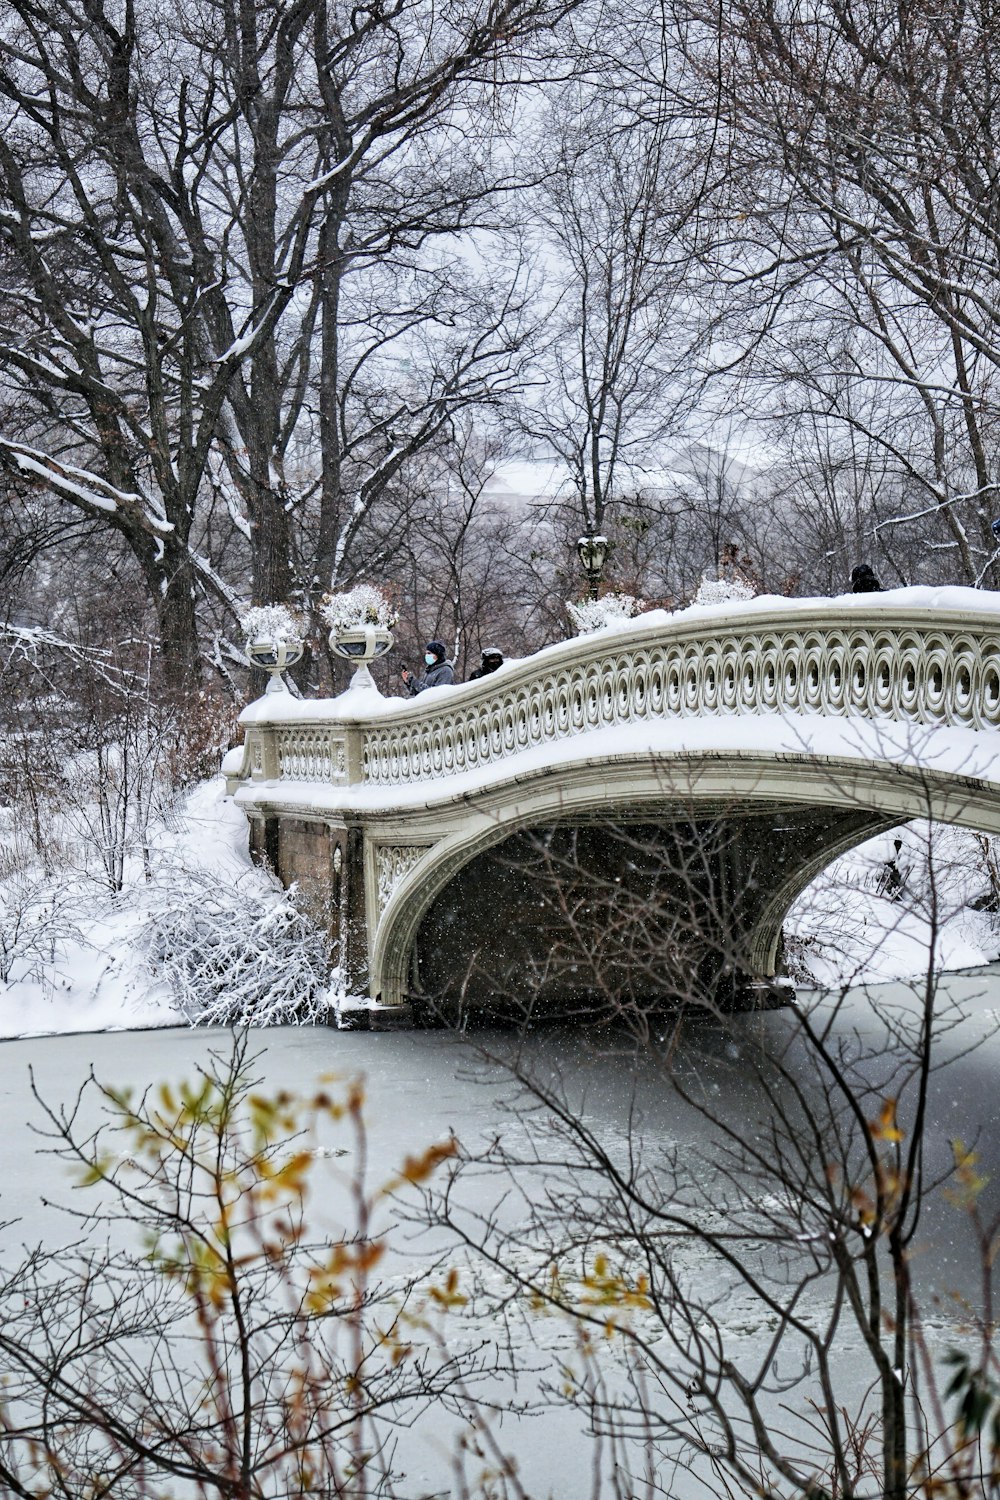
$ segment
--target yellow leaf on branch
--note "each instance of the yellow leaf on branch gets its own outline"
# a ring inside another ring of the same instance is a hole
[[[884,1103],[877,1121],[868,1121],[872,1139],[890,1142],[901,1142],[904,1138],[904,1133],[898,1126],[896,1122],[896,1100],[890,1097]]]

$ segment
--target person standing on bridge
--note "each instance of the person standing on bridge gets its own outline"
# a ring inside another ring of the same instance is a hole
[[[862,563],[854,568],[851,575],[851,592],[856,593],[882,592],[882,586],[869,564]]]
[[[452,665],[447,659],[447,649],[444,643],[438,640],[431,640],[425,647],[425,671],[419,678],[414,676],[405,665],[401,670],[401,677],[410,694],[416,695],[428,688],[454,684],[454,671]]]
[[[498,648],[488,647],[481,651],[481,665],[471,673],[468,680],[473,681],[478,680],[497,671],[503,665],[504,659],[502,652]]]

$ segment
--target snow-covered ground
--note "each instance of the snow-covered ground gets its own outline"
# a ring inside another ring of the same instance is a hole
[[[271,878],[250,863],[245,817],[224,794],[224,782],[218,778],[195,787],[151,832],[148,872],[139,856],[126,861],[126,887],[114,897],[101,883],[98,872],[66,866],[47,877],[21,869],[0,880],[0,961],[7,972],[6,982],[0,976],[0,1037],[156,1027],[183,1022],[176,995],[151,957],[149,938],[164,909],[223,895],[236,910],[283,904]],[[0,838],[12,830],[0,821]]]
[[[966,969],[995,960],[1000,954],[1000,916],[989,910],[991,889],[990,863],[996,871],[995,842],[965,830],[915,822],[866,841],[830,865],[796,901],[785,922],[787,961],[791,972],[802,981],[831,986],[911,979],[934,970]]]
[[[245,816],[225,795],[221,777],[196,787],[153,829],[147,864],[137,856],[127,860],[125,888],[113,898],[94,873],[68,864],[47,875],[5,865],[0,885],[0,1037],[165,1026],[185,1019],[176,968],[169,968],[204,910],[227,929],[227,942],[262,931],[266,943],[277,922],[280,942],[296,941],[287,924],[295,919],[273,881],[248,860]],[[801,982],[828,985],[904,979],[926,972],[933,942],[935,968],[964,969],[995,960],[1000,952],[1000,918],[979,906],[989,894],[992,845],[966,831],[913,824],[865,843],[837,861],[797,900],[786,925],[789,966]],[[308,1016],[317,1018],[330,999],[313,982]],[[0,853],[13,836],[11,817],[0,808]],[[892,892],[887,862],[895,857],[903,889]]]

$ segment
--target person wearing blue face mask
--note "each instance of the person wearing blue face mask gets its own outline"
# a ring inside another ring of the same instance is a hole
[[[425,672],[419,677],[415,677],[405,665],[401,670],[401,678],[412,696],[428,688],[454,684],[454,671],[452,665],[447,659],[447,652],[445,644],[437,639],[427,643],[424,656]]]

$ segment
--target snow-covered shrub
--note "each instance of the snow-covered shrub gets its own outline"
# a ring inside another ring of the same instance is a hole
[[[368,584],[360,584],[347,591],[325,595],[320,606],[320,615],[332,631],[351,630],[371,625],[391,630],[397,622],[398,613],[391,601],[378,587]]]
[[[173,737],[169,747],[169,772],[171,785],[177,788],[187,788],[217,776],[224,753],[239,739],[238,706],[213,684],[207,684],[187,697],[183,706],[183,712],[177,715]]]
[[[169,753],[173,738],[173,724],[147,712],[142,702],[127,704],[117,720],[93,725],[92,748],[67,759],[62,768],[60,797],[63,819],[72,833],[86,870],[99,860],[101,880],[113,894],[123,890],[126,883],[126,863],[131,858],[140,859],[148,879],[150,826],[164,816],[173,796],[168,780]]]
[[[609,593],[598,599],[573,602],[567,601],[566,606],[572,623],[578,634],[589,633],[610,625],[619,624],[638,615],[644,609],[644,601],[625,593]]]
[[[45,817],[44,824],[42,797],[48,789],[31,782],[27,789],[31,796],[19,796],[16,805],[6,806],[0,804],[0,889],[7,878],[41,870],[48,872],[68,860],[67,851],[50,836],[52,816],[51,806],[44,806]],[[52,801],[51,796],[46,796],[46,804]],[[0,757],[4,747],[0,739]],[[17,792],[23,793],[23,786],[18,786]]]
[[[327,938],[295,904],[294,892],[281,892],[268,888],[259,872],[249,870],[244,878],[229,886],[211,872],[178,869],[153,894],[152,915],[145,938],[151,966],[172,990],[177,1007],[193,1025],[263,1025],[310,1023],[327,1019]]]
[[[0,982],[7,983],[15,972],[20,980],[38,980],[45,965],[53,962],[58,946],[69,939],[80,939],[75,919],[77,906],[74,894],[68,885],[40,874],[21,870],[12,873],[0,883]]]
[[[824,955],[824,946],[820,938],[810,933],[794,933],[786,930],[783,934],[782,953],[782,972],[796,984],[810,986],[816,982],[811,963],[823,961]]]
[[[278,645],[301,641],[303,634],[301,623],[293,612],[286,606],[278,604],[263,606],[248,607],[240,614],[240,624],[249,642],[265,642]]]
[[[740,574],[734,573],[713,578],[704,573],[693,602],[699,605],[716,605],[731,602],[740,602],[749,600],[755,597],[756,591],[752,584]]]

